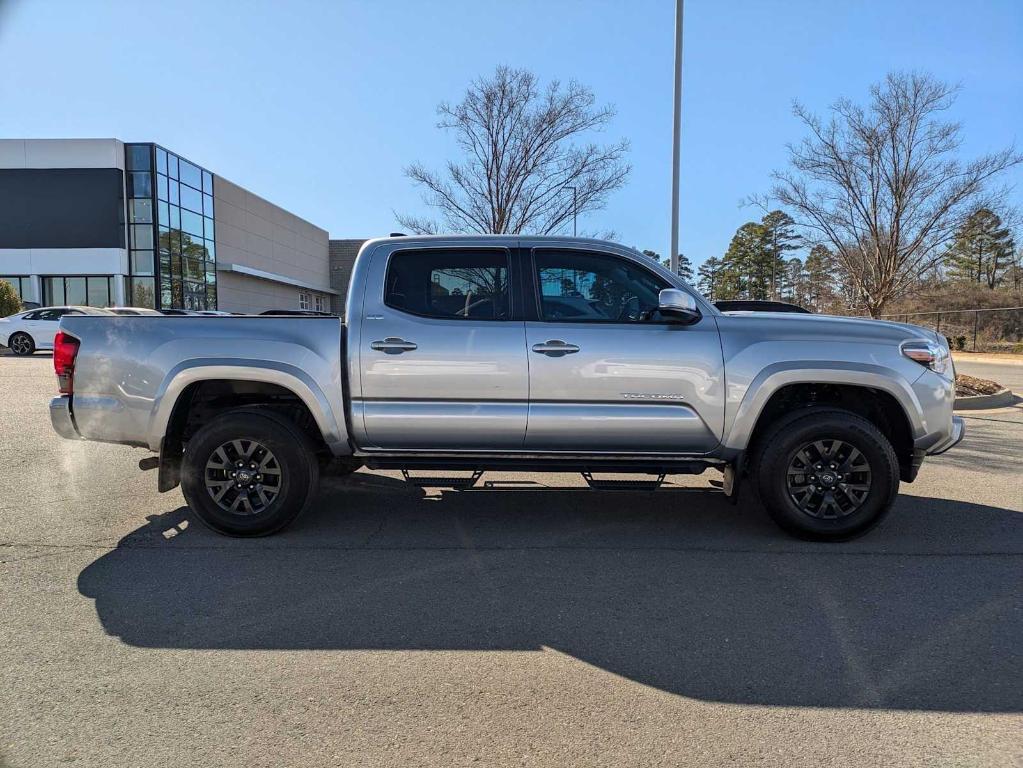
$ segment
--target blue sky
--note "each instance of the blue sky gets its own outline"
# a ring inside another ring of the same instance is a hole
[[[632,179],[604,210],[579,225],[588,230],[615,229],[623,243],[667,253],[669,236],[673,7],[672,0],[496,2],[486,0],[325,2],[194,1],[141,3],[68,0],[0,0],[0,137],[107,137],[158,142],[343,237],[376,236],[397,229],[391,210],[427,213],[401,169],[415,159],[436,167],[454,152],[450,138],[435,128],[437,102],[458,99],[469,81],[502,63],[531,69],[542,78],[578,79],[618,111],[607,138],[631,140]],[[691,0],[686,3],[682,177],[681,246],[697,262],[723,253],[735,228],[759,212],[738,207],[743,197],[768,189],[770,171],[785,164],[784,144],[802,136],[789,108],[793,97],[820,111],[840,95],[862,101],[870,84],[892,69],[922,69],[964,87],[952,116],[964,122],[966,156],[1023,142],[1023,2],[1014,0],[962,3],[942,0],[775,2]],[[1011,177],[1016,203],[1023,202],[1023,171]]]

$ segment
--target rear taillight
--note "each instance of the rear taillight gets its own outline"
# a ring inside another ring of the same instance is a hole
[[[55,372],[59,383],[58,389],[61,394],[73,394],[73,375],[75,359],[78,352],[80,343],[78,339],[63,332],[58,332],[54,339],[54,347],[53,360]]]

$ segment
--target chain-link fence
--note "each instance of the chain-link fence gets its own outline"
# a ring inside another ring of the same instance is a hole
[[[1009,307],[988,309],[946,310],[886,315],[882,318],[931,328],[948,337],[950,347],[954,350],[967,350],[977,352],[1003,352],[1023,354],[1023,307]]]

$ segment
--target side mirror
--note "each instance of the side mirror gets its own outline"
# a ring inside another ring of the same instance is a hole
[[[662,316],[674,319],[683,324],[691,324],[696,322],[701,318],[701,314],[694,298],[684,290],[668,288],[659,291],[658,310]]]

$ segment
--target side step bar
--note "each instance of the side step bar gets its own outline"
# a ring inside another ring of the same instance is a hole
[[[671,474],[701,474],[709,467],[720,466],[723,462],[660,456],[642,457],[614,457],[530,455],[437,456],[418,454],[388,454],[360,453],[355,457],[369,469],[382,469],[431,471],[445,478],[448,472],[457,471],[473,472],[480,471],[626,473],[654,475]]]
[[[667,474],[701,474],[711,466],[725,471],[724,483],[718,484],[728,496],[736,497],[738,475],[731,466],[720,462],[664,456],[632,457],[616,457],[528,455],[488,455],[474,456],[414,454],[382,454],[362,453],[357,456],[369,469],[399,469],[406,483],[419,487],[436,487],[466,490],[475,487],[485,471],[579,472],[592,490],[610,490],[652,491],[661,488]],[[654,476],[650,479],[605,479],[593,477],[595,473],[629,474]],[[468,476],[450,476],[451,471],[469,472]],[[425,471],[433,473],[414,477],[410,471]]]
[[[628,490],[632,491],[641,490],[657,490],[663,483],[666,474],[660,474],[653,480],[611,479],[600,479],[594,478],[590,472],[582,472],[581,474],[591,489],[600,490]]]
[[[474,487],[483,474],[483,470],[474,470],[471,476],[467,477],[419,476],[412,477],[407,469],[401,469],[402,475],[406,483],[419,487],[448,487],[457,490],[464,490]]]
[[[615,490],[638,491],[651,491],[656,490],[662,486],[666,475],[662,473],[649,480],[625,479],[602,479],[593,477],[592,473],[584,471],[581,474],[590,489],[609,491]],[[401,469],[402,475],[406,483],[418,487],[432,487],[451,488],[455,490],[466,490],[474,487],[485,472],[476,469],[470,476],[451,477],[441,476],[412,476],[407,469]]]

